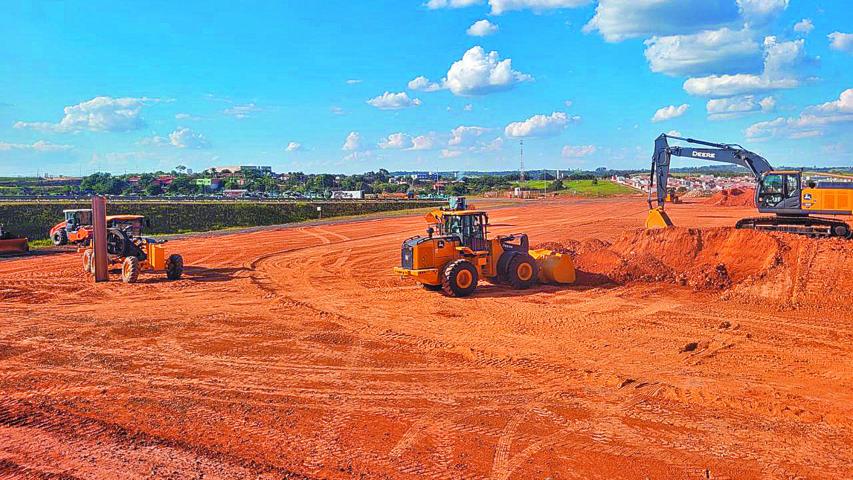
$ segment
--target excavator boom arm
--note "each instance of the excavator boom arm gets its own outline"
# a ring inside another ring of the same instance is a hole
[[[716,143],[662,134],[655,141],[655,150],[652,158],[651,175],[651,183],[649,187],[649,207],[653,207],[652,203],[655,199],[658,207],[662,207],[665,202],[667,191],[667,186],[670,170],[670,160],[673,155],[677,156],[728,163],[743,166],[750,170],[758,180],[764,173],[774,170],[766,159],[737,145]],[[705,148],[670,146],[668,142],[669,138],[711,148]],[[656,198],[652,198],[652,184],[656,184]]]

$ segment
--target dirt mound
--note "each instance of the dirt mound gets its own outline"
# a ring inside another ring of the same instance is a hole
[[[597,239],[588,239],[583,241],[571,240],[562,243],[556,242],[544,242],[531,247],[534,249],[547,249],[559,253],[571,255],[573,258],[579,255],[586,253],[600,250],[609,247],[611,243]]]
[[[829,239],[812,239],[796,236],[730,228],[700,229],[673,228],[662,230],[638,230],[626,232],[611,245],[575,254],[574,259],[581,284],[594,285],[609,282],[620,284],[635,282],[664,282],[693,287],[698,290],[726,290],[726,298],[776,303],[783,307],[808,305],[843,306],[846,294],[853,286],[853,282],[845,272],[853,271],[853,242]],[[578,242],[571,242],[565,250],[578,252]]]
[[[719,206],[755,206],[754,197],[756,191],[752,188],[736,188],[726,189],[715,194],[708,198],[704,203]]]
[[[755,273],[768,269],[779,261],[780,243],[773,236],[760,232],[730,229],[711,229],[705,230],[676,228],[663,230],[639,230],[626,232],[611,245],[577,254],[575,260],[577,269],[593,274],[601,275],[617,283],[626,283],[634,281],[667,282],[691,286],[698,289],[725,289]]]

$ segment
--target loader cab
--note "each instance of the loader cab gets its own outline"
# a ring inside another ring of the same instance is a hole
[[[488,215],[484,212],[469,212],[461,213],[449,212],[444,215],[443,222],[439,224],[439,233],[444,236],[455,236],[459,238],[462,245],[466,246],[476,251],[488,250],[488,242],[486,238],[487,233],[486,228],[488,221]]]
[[[756,192],[756,204],[760,212],[765,212],[781,210],[799,210],[801,207],[801,172],[797,171],[772,171],[765,174],[760,178]]]

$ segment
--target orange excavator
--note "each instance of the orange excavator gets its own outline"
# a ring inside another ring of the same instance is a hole
[[[670,172],[670,161],[673,156],[728,163],[745,167],[753,174],[756,180],[755,203],[759,212],[773,215],[745,218],[736,223],[735,228],[785,232],[817,237],[832,237],[853,238],[853,230],[847,222],[837,216],[853,216],[853,176],[797,170],[775,170],[764,157],[735,144],[717,143],[665,134],[661,134],[656,140],[652,163],[648,202],[650,210],[645,225],[650,229],[672,227],[672,222],[664,208],[668,195],[667,183]],[[669,138],[700,146],[669,146]]]

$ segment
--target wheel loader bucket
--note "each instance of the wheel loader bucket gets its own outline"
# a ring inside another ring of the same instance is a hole
[[[549,283],[570,284],[575,282],[576,278],[576,274],[573,262],[570,256],[566,254],[557,253],[546,249],[538,249],[536,250],[529,250],[529,254],[535,259],[539,267],[539,281],[542,283]]]
[[[658,207],[650,210],[645,223],[646,229],[662,229],[672,227],[673,224],[667,213],[662,208]]]
[[[13,239],[6,239],[0,240],[0,254],[5,254],[24,253],[29,251],[29,247],[27,238],[15,238]]]

